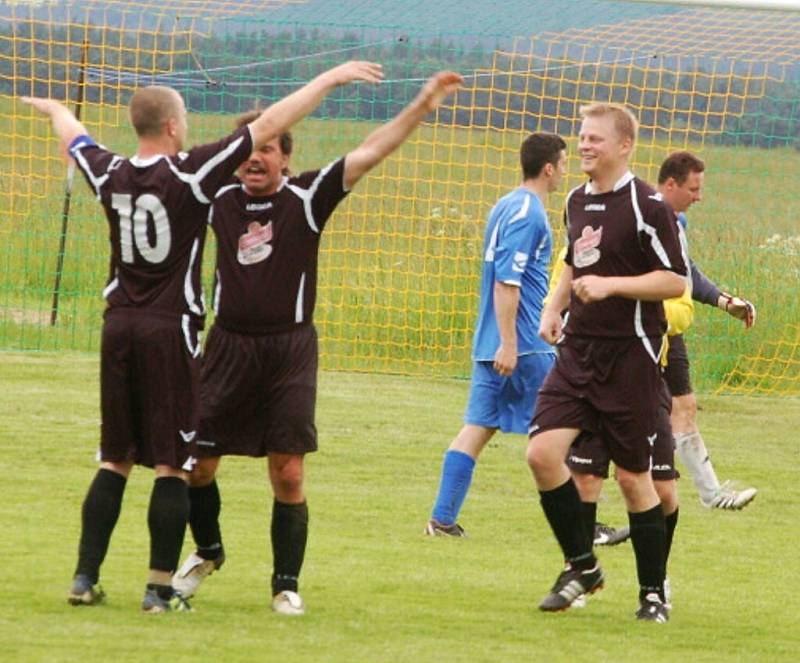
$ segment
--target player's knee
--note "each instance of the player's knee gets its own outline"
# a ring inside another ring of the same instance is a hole
[[[200,487],[208,485],[214,481],[218,465],[219,459],[215,458],[204,458],[198,460],[189,476],[189,484],[194,487]]]
[[[587,502],[597,502],[602,489],[604,478],[591,474],[573,472],[572,477],[582,501]]]
[[[557,464],[559,459],[554,459],[553,454],[551,450],[547,444],[543,444],[538,438],[533,438],[529,443],[527,453],[527,462],[532,471],[537,475],[547,471],[554,464],[554,460]]]
[[[673,513],[678,507],[678,498],[676,485],[676,481],[654,481],[654,487],[661,503],[662,509],[666,515]]]
[[[280,457],[274,456],[270,457],[270,478],[275,496],[279,501],[293,503],[303,500],[303,483],[304,477],[302,456],[289,455]]]
[[[690,430],[696,420],[697,412],[697,402],[693,392],[673,399],[673,407],[672,414],[673,428],[679,432]]]

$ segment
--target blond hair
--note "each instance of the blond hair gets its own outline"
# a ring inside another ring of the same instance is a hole
[[[579,112],[582,118],[612,116],[615,129],[620,137],[630,139],[633,145],[636,141],[639,125],[638,120],[631,110],[622,104],[607,102],[598,102],[580,107]]]
[[[136,90],[129,101],[129,111],[131,122],[138,136],[143,137],[151,137],[160,135],[164,130],[164,126],[170,118],[177,118],[181,112],[180,97],[178,92],[168,86],[147,86]]]

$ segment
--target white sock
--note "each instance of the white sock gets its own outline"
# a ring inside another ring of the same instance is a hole
[[[698,431],[693,433],[675,433],[676,449],[679,457],[691,476],[703,502],[709,502],[714,498],[719,487],[719,483],[701,435]]]

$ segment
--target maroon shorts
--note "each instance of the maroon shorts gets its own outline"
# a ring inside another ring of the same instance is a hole
[[[199,366],[198,327],[186,316],[153,313],[135,309],[117,308],[106,311],[102,335],[101,356],[101,407],[102,411],[101,460],[115,462],[133,461],[144,466],[166,465],[178,469],[190,470],[195,454],[195,441],[198,422]]]
[[[560,345],[558,359],[545,380],[539,393],[530,436],[546,430],[572,428],[603,435],[611,460],[618,466],[632,472],[645,472],[651,469],[651,445],[656,438],[656,418],[661,390],[660,368],[640,338],[612,339],[567,336]],[[657,356],[661,339],[649,341]]]
[[[671,399],[665,383],[662,380],[662,392],[657,414],[656,429],[657,436],[653,445],[651,474],[655,481],[666,481],[676,479],[680,476],[675,467],[674,458],[675,445],[670,421],[671,407]],[[604,478],[609,476],[610,456],[602,434],[586,433],[582,432],[574,442],[567,458],[567,463],[571,471],[580,474],[589,474]]]
[[[669,346],[667,356],[667,364],[664,370],[664,379],[666,380],[670,393],[673,397],[691,394],[693,390],[690,378],[690,365],[687,348],[684,340],[683,335],[676,335],[669,338]]]
[[[203,362],[201,386],[200,428],[197,453],[202,457],[229,455],[265,456],[271,453],[303,454],[317,450],[317,434],[315,424],[318,354],[317,334],[312,324],[288,332],[264,335],[248,335],[228,331],[215,324],[210,332]]]

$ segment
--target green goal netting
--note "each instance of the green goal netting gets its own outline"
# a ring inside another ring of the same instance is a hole
[[[185,96],[190,113],[190,143],[214,139],[231,130],[236,114],[281,98],[324,69],[351,58],[381,61],[388,79],[377,88],[359,84],[333,93],[295,132],[294,171],[319,166],[355,147],[372,128],[396,114],[431,73],[446,68],[462,72],[467,84],[396,153],[364,180],[333,217],[324,236],[316,317],[324,368],[451,376],[467,376],[472,328],[475,318],[483,225],[494,201],[519,182],[517,157],[519,142],[530,130],[556,131],[567,137],[572,154],[565,189],[550,199],[553,228],[561,239],[560,213],[564,192],[582,180],[575,154],[578,107],[592,100],[625,102],[640,117],[642,129],[633,162],[636,173],[652,182],[662,159],[674,149],[693,149],[708,164],[703,202],[690,209],[689,240],[694,261],[721,286],[756,302],[759,321],[750,332],[720,311],[701,306],[688,336],[696,387],[734,393],[800,394],[800,315],[795,291],[800,273],[800,230],[794,216],[792,190],[800,175],[800,12],[585,0],[428,1],[386,2],[382,0],[234,1],[169,0],[3,1],[0,11],[0,350],[94,350],[98,345],[108,253],[106,222],[83,181],[76,177],[67,209],[68,169],[48,125],[17,100],[20,95],[51,96],[75,108],[96,140],[123,154],[132,154],[136,144],[125,114],[131,90],[149,83],[171,84]],[[205,271],[210,277],[213,242],[206,249]]]

